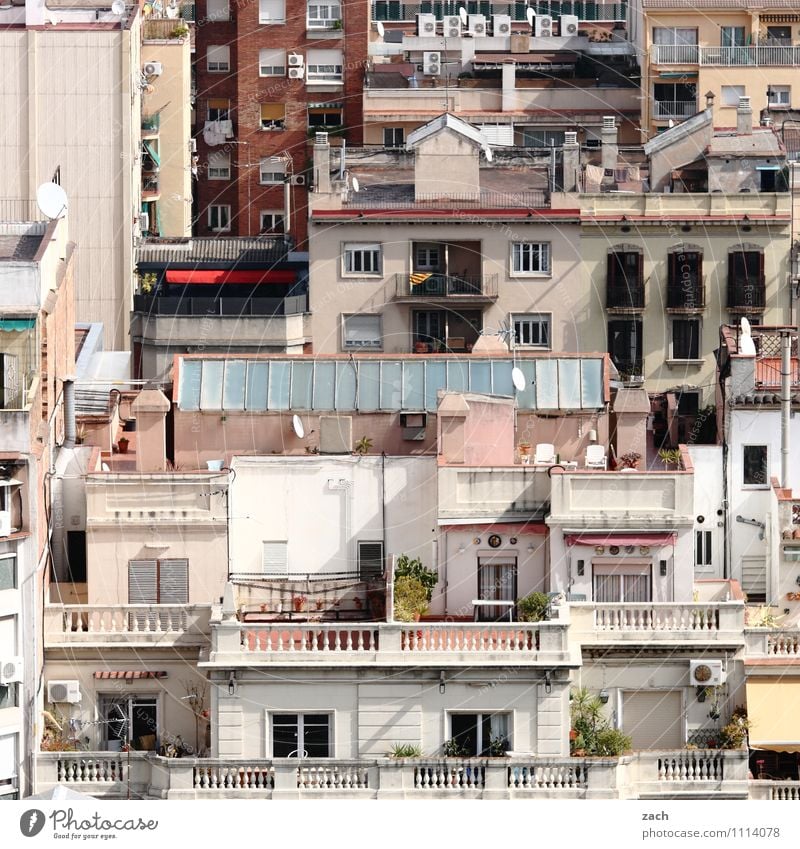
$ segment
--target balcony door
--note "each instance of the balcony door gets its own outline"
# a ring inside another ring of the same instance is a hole
[[[154,695],[133,695],[117,696],[105,695],[100,697],[99,711],[102,724],[105,748],[110,751],[119,751],[124,743],[130,742],[132,749],[136,750],[155,751],[157,747],[159,723],[158,696]]]
[[[615,320],[608,323],[608,351],[614,364],[622,375],[642,374],[642,322],[638,320]]]
[[[491,557],[479,558],[478,579],[478,599],[485,601],[502,601],[515,602],[517,597],[517,562],[516,557],[506,555],[502,557]],[[501,606],[497,608],[480,606],[478,613],[478,621],[508,621],[508,606]]]
[[[412,341],[415,348],[419,345],[425,347],[424,353],[469,351],[478,339],[482,325],[482,312],[478,310],[457,311],[440,309],[441,310],[416,310],[412,312]]]
[[[649,603],[652,599],[651,563],[647,562],[634,563],[627,561],[613,563],[593,563],[593,598],[596,603]]]

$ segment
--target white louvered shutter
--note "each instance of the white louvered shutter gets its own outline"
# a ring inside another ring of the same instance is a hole
[[[157,561],[153,560],[129,561],[128,603],[132,605],[145,604],[155,604],[158,600],[157,569]]]
[[[288,543],[285,541],[263,541],[262,566],[264,574],[273,575],[288,575]]]
[[[174,560],[164,560],[159,562],[159,604],[188,604],[188,559],[176,559]]]

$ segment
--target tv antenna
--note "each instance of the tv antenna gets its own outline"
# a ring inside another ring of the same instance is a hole
[[[67,211],[68,207],[68,199],[65,191],[59,184],[48,182],[40,185],[37,190],[36,195],[36,199],[37,205],[42,214],[51,220],[61,219]]]

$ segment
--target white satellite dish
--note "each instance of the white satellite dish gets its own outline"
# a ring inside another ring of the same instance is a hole
[[[302,439],[305,435],[305,430],[302,421],[299,416],[295,414],[292,418],[292,427],[295,434],[298,438]]]
[[[360,190],[360,185],[359,181],[357,177],[353,177],[351,181],[352,188],[355,193],[358,193]]]
[[[60,185],[53,183],[44,183],[38,187],[36,194],[37,205],[40,211],[48,218],[52,220],[61,218],[66,213],[68,206],[68,199],[65,191]]]
[[[379,38],[383,39],[385,34],[385,29],[384,24],[380,21],[376,21],[376,28]]]
[[[484,152],[486,157],[487,162],[492,162],[493,160],[493,154],[491,149],[488,145],[484,148]]]
[[[740,328],[743,335],[751,336],[751,326],[749,320],[743,316],[740,321]]]
[[[513,384],[516,390],[522,392],[526,387],[526,381],[524,373],[517,366],[512,369],[511,375]]]
[[[742,316],[740,324],[739,349],[739,354],[754,356],[756,353],[755,343],[751,335],[751,328],[749,320]]]
[[[528,23],[531,27],[534,25],[535,13],[532,7],[528,7],[526,10],[526,15]]]
[[[111,7],[112,14],[120,15],[124,15],[126,7],[124,0],[113,0]]]
[[[459,6],[458,12],[462,25],[466,26],[468,21],[468,16],[466,8],[463,6]]]

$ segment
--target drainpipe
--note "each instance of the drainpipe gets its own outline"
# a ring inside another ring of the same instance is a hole
[[[781,488],[789,488],[790,421],[791,409],[791,333],[787,331],[781,331]]]
[[[64,439],[62,444],[64,448],[72,448],[75,446],[76,432],[75,390],[74,378],[70,377],[63,380],[64,414]]]

